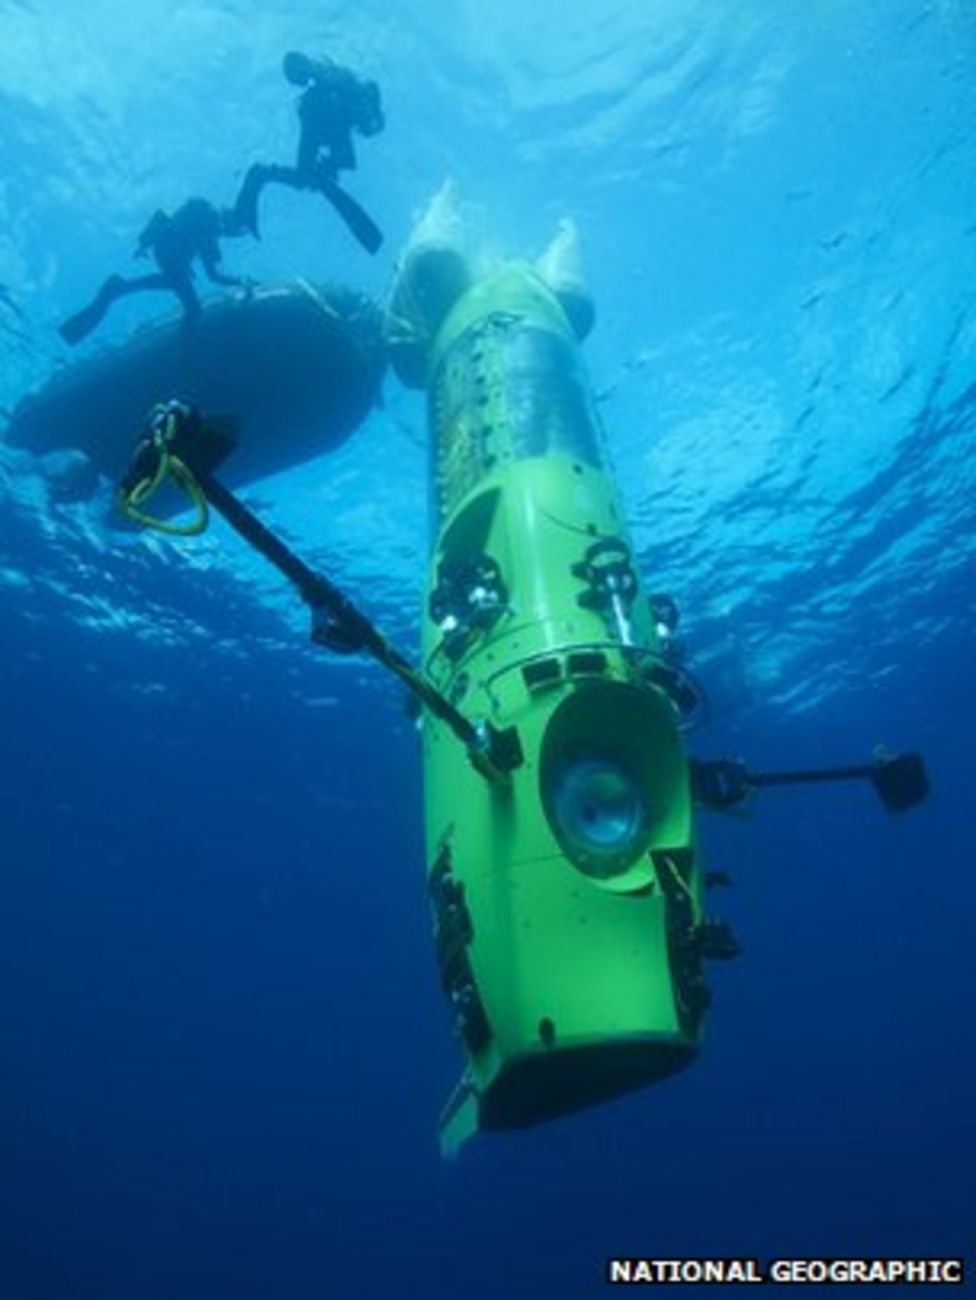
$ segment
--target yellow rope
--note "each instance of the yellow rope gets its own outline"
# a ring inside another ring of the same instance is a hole
[[[176,416],[169,412],[162,427],[153,433],[153,442],[159,452],[159,459],[154,473],[140,480],[130,489],[119,493],[117,504],[122,513],[138,524],[168,535],[181,536],[195,536],[206,530],[209,520],[209,512],[205,494],[189,468],[181,459],[169,452],[168,447],[176,431]],[[170,523],[146,512],[142,508],[169,479],[175,488],[185,493],[196,510],[193,518],[186,524]]]

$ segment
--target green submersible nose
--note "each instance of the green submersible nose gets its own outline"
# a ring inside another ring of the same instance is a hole
[[[663,634],[640,584],[615,487],[601,458],[598,419],[576,339],[558,299],[528,266],[512,262],[467,290],[449,313],[432,344],[428,365],[431,482],[436,534],[423,627],[424,666],[433,684],[466,715],[517,734],[522,760],[505,783],[486,781],[470,764],[444,724],[428,714],[423,722],[429,884],[440,973],[467,1057],[467,1070],[442,1119],[442,1145],[450,1152],[475,1130],[519,1128],[631,1090],[683,1068],[696,1055],[707,997],[700,939],[702,883],[694,847],[690,770],[677,730],[681,715],[695,703],[691,687],[668,659]]]

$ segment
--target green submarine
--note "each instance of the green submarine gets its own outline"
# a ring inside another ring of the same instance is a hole
[[[422,631],[424,673],[453,704],[517,740],[519,761],[502,781],[484,780],[472,765],[460,766],[450,728],[434,717],[423,724],[428,879],[442,985],[452,1005],[469,1066],[442,1120],[442,1142],[452,1151],[476,1128],[513,1128],[539,1122],[666,1076],[688,1064],[697,1052],[706,1000],[701,950],[692,933],[703,918],[702,877],[695,849],[689,769],[678,727],[696,697],[688,680],[670,661],[659,621],[640,581],[616,488],[601,456],[601,432],[578,340],[593,320],[579,275],[510,261],[481,275],[450,245],[423,231],[404,260],[390,312],[397,323],[422,303],[413,338],[424,347],[423,366],[393,329],[392,361],[406,379],[424,373],[430,433],[430,494],[436,534]]]
[[[430,442],[430,498],[434,538],[422,616],[422,663],[404,657],[330,580],[310,569],[215,476],[236,443],[234,432],[181,401],[157,406],[121,484],[119,505],[141,524],[164,522],[147,512],[160,487],[173,484],[193,501],[195,517],[169,531],[200,531],[211,506],[288,577],[311,610],[313,640],[338,653],[367,653],[406,683],[417,699],[424,760],[427,875],[437,966],[467,1065],[440,1121],[441,1150],[452,1155],[477,1131],[519,1129],[616,1097],[681,1071],[697,1057],[709,1001],[706,963],[740,951],[730,928],[706,911],[706,876],[695,841],[696,808],[733,809],[763,785],[866,778],[892,812],[917,805],[929,788],[919,754],[879,755],[868,765],[801,772],[750,773],[739,761],[692,759],[681,730],[700,705],[700,691],[675,654],[673,601],[644,588],[615,485],[601,453],[602,434],[580,348],[594,312],[580,274],[573,227],[565,223],[540,263],[509,261],[483,266],[463,247],[444,191],[417,229],[400,262],[386,317],[389,360],[404,383],[426,391]]]

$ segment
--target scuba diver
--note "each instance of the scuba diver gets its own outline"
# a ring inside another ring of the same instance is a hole
[[[219,211],[203,198],[191,198],[171,215],[157,209],[139,237],[135,256],[146,257],[151,253],[159,269],[157,273],[129,279],[114,274],[106,280],[92,302],[60,325],[59,332],[66,343],[74,346],[99,325],[112,304],[121,297],[142,291],[165,290],[177,295],[184,312],[184,328],[189,331],[196,324],[202,310],[194,285],[193,260],[199,259],[209,280],[214,284],[247,288],[251,282],[243,278],[226,274],[218,268],[221,260],[220,238],[245,234],[233,212]]]
[[[256,163],[248,171],[234,207],[238,223],[259,238],[258,203],[263,186],[277,182],[299,190],[318,190],[332,205],[359,243],[369,252],[376,253],[384,237],[367,213],[338,185],[339,172],[357,168],[352,132],[368,137],[378,134],[385,124],[377,82],[362,79],[330,59],[314,60],[295,50],[283,56],[283,74],[290,83],[304,89],[297,103],[301,129],[295,166]]]

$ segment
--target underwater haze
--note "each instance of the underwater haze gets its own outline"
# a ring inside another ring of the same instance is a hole
[[[976,628],[976,21],[970,0],[575,0],[452,0],[315,0],[0,0],[0,406],[7,412],[69,359],[55,327],[128,259],[148,215],[197,193],[228,204],[253,160],[292,156],[295,94],[280,76],[284,50],[327,54],[381,83],[387,129],[363,142],[349,188],[385,230],[385,247],[371,259],[320,201],[279,188],[264,200],[262,240],[228,243],[225,266],[262,281],[338,279],[381,298],[416,212],[449,175],[495,251],[537,257],[562,215],[578,221],[599,318],[585,350],[645,580],[679,600],[688,661],[709,694],[708,718],[687,739],[694,754],[743,756],[756,768],[866,762],[876,744],[924,752],[934,789],[922,808],[891,818],[861,784],[764,792],[751,820],[701,815],[706,865],[735,877],[718,902],[745,951],[717,969],[705,1048],[691,1070],[619,1101],[522,1133],[481,1136],[452,1164],[437,1154],[436,1120],[462,1065],[436,972],[425,885],[419,742],[397,686],[366,660],[313,651],[300,602],[222,523],[186,542],[111,527],[109,485],[66,491],[57,466],[0,443],[3,843],[0,870],[0,1300],[276,1300],[602,1296],[607,1256],[930,1257],[971,1252],[974,1217],[974,632]],[[428,547],[424,403],[387,375],[383,403],[338,451],[251,486],[244,497],[414,655]],[[172,310],[165,297],[120,302],[82,357]]]

